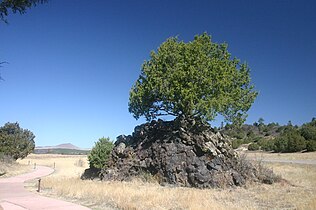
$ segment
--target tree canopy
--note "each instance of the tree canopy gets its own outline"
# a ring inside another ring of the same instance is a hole
[[[14,13],[20,12],[18,13],[23,14],[24,14],[29,7],[35,6],[38,4],[43,3],[49,1],[47,0],[2,0],[0,3],[0,17],[1,21],[3,21],[7,23],[7,19],[6,18],[8,15],[10,10]]]
[[[35,138],[34,134],[30,131],[26,129],[22,129],[19,125],[18,123],[6,123],[4,126],[0,127],[0,155],[4,155],[12,157],[13,159],[24,158],[30,153],[34,150],[35,145],[34,138]]]
[[[256,98],[257,94],[250,82],[250,69],[246,63],[242,63],[236,57],[232,58],[231,54],[227,51],[228,45],[225,43],[220,44],[212,42],[210,34],[204,33],[205,34],[195,36],[193,41],[186,43],[178,39],[178,37],[171,37],[161,44],[156,52],[152,51],[150,54],[150,59],[143,63],[140,76],[130,91],[129,106],[129,111],[137,119],[143,115],[149,121],[163,115],[181,116],[199,118],[209,121],[213,120],[218,114],[223,115],[226,121],[240,124],[245,120],[247,112]]]

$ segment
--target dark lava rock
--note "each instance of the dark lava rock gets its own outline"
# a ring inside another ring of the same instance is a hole
[[[144,173],[151,174],[159,183],[171,185],[202,188],[236,186],[241,186],[245,184],[246,180],[250,177],[255,179],[255,175],[249,176],[249,174],[256,174],[255,169],[248,165],[246,170],[242,170],[237,153],[232,148],[229,138],[218,132],[214,133],[213,129],[206,123],[192,119],[178,118],[173,121],[154,120],[136,127],[132,135],[126,136],[122,135],[118,137],[113,150],[108,164],[108,168],[101,172],[101,179],[106,180],[114,180],[127,181]]]

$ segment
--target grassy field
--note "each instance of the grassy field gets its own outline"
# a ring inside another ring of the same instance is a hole
[[[316,154],[315,152],[297,153],[276,153],[258,152],[247,152],[247,157],[254,159],[260,160],[264,159],[268,159],[272,160],[276,159],[277,160],[316,160]]]
[[[80,180],[80,176],[84,170],[88,165],[86,156],[41,155],[31,155],[19,162],[22,164],[34,163],[53,167],[55,164],[56,172],[50,176],[46,177],[42,179],[42,185],[43,189],[41,193],[45,195],[69,200],[89,207],[93,209],[316,209],[316,165],[306,165],[282,163],[264,163],[270,168],[287,180],[273,185],[263,185],[253,184],[243,188],[225,189],[208,189],[204,190],[188,188],[163,187],[155,183],[144,183],[138,180],[131,182],[107,182]],[[297,153],[281,155],[280,159],[284,158],[307,159],[316,159],[316,153]],[[32,191],[36,190],[35,182],[27,183],[27,187]],[[264,154],[268,159],[280,157],[276,154]],[[251,155],[258,157],[262,157],[261,153],[252,153]]]
[[[19,175],[25,173],[26,173],[32,170],[33,169],[29,166],[24,164],[19,164],[19,163],[3,161],[1,159],[0,164],[0,178],[4,178]]]

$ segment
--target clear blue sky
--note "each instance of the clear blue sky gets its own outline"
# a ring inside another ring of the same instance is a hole
[[[142,62],[149,58],[150,51],[155,49],[169,37],[178,35],[185,41],[191,41],[196,34],[208,32],[215,42],[228,42],[230,53],[243,61],[247,61],[251,69],[252,82],[260,93],[249,112],[247,123],[252,123],[263,117],[266,123],[274,121],[284,125],[290,120],[299,125],[316,117],[316,5],[315,1],[244,1],[158,0],[146,1],[136,0],[132,1],[110,0],[105,1],[61,0],[51,0],[48,4],[40,5],[27,11],[25,15],[13,14],[8,15],[9,25],[0,22],[0,60],[9,62],[0,69],[1,74],[5,81],[0,82],[0,125],[9,122],[19,122],[22,127],[30,129],[36,136],[36,145],[43,146],[69,142],[81,147],[92,147],[95,141],[102,136],[109,137],[114,140],[119,134],[130,134],[136,125],[144,122],[143,119],[136,121],[128,111],[129,90],[138,77]]]

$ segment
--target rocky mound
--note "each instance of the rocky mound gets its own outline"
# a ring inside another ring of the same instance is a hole
[[[245,184],[248,179],[255,180],[260,179],[258,170],[248,163],[242,163],[237,154],[232,148],[228,137],[219,133],[215,133],[208,124],[191,119],[178,118],[173,121],[166,121],[159,120],[137,126],[132,135],[126,136],[122,135],[117,138],[107,169],[102,171],[101,176],[102,180],[130,180],[134,177],[141,176],[145,174],[149,174],[161,184],[170,184],[180,186],[204,188],[213,187],[238,186]]]

